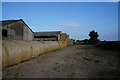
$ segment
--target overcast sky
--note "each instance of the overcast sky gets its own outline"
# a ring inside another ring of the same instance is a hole
[[[82,40],[90,37],[88,35],[89,31],[94,30],[98,32],[100,41],[101,40],[118,40],[118,3],[116,2],[49,2],[45,3],[39,2],[3,2],[2,5],[2,16],[3,20],[19,19],[23,19],[29,26],[32,30],[36,32],[45,31],[56,31],[60,30],[60,31],[68,33],[70,36],[70,38],[78,39]]]

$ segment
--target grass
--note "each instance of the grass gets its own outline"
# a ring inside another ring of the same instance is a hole
[[[68,45],[66,46],[70,46],[81,45],[92,46],[96,46],[92,44],[80,43],[75,43],[72,45]]]

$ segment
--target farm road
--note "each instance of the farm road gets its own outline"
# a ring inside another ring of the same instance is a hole
[[[114,78],[119,77],[118,74],[119,70],[118,63],[118,52],[108,51],[103,50],[96,48],[92,46],[88,46],[79,45],[75,46],[71,46],[58,50],[42,55],[36,58],[29,61],[24,62],[17,65],[12,66],[7,68],[7,69],[3,71],[3,78]]]

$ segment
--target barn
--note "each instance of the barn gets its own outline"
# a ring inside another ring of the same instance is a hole
[[[34,35],[34,40],[45,41],[59,41],[60,40],[60,36],[62,32],[60,31],[50,31],[46,32],[35,32]]]
[[[62,33],[62,31],[50,31],[48,32],[34,32],[34,40],[41,41],[67,41],[68,46],[69,45],[72,45],[73,44],[73,40],[69,39],[69,35],[66,33]]]
[[[5,40],[33,40],[34,38],[34,33],[22,19],[18,19],[20,20],[5,20],[1,21],[2,23],[2,39]]]

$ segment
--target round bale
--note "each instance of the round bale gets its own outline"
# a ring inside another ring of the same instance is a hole
[[[5,40],[3,41],[3,45],[4,45],[3,51],[4,53],[3,54],[5,54],[6,57],[8,58],[8,63],[7,66],[11,66],[11,65],[14,65],[17,64],[21,62],[21,58],[22,58],[22,53],[21,53],[21,49],[20,46],[13,41],[8,40],[7,41]],[[8,57],[6,55],[7,55],[7,52],[9,56]],[[3,64],[5,64],[6,65],[6,63],[3,62]],[[6,48],[5,50],[4,48]],[[3,58],[6,59],[3,57]],[[6,51],[6,52],[5,52]],[[5,53],[6,53],[6,54]],[[3,55],[4,56],[4,55]]]

